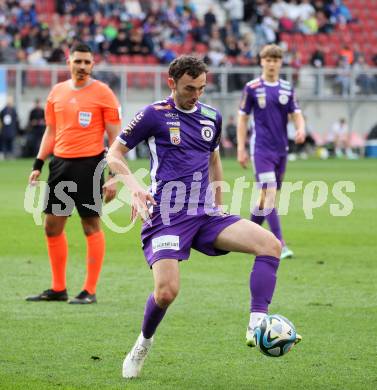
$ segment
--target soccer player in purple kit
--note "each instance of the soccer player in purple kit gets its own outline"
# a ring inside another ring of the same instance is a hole
[[[253,114],[254,126],[250,143],[250,152],[253,163],[253,167],[257,182],[261,190],[258,203],[252,212],[251,221],[261,225],[266,219],[272,231],[282,245],[281,259],[293,257],[293,253],[284,242],[278,213],[275,206],[277,190],[280,190],[286,167],[288,148],[287,125],[288,117],[291,116],[296,130],[295,143],[303,143],[305,139],[305,122],[295,96],[295,92],[289,82],[278,78],[282,64],[283,51],[278,45],[267,45],[260,52],[262,75],[246,84],[240,104],[237,128],[237,158],[242,167],[246,169],[249,158],[245,145],[250,114]]]
[[[170,64],[168,74],[168,85],[172,92],[169,98],[149,105],[139,112],[118,137],[109,150],[107,160],[112,171],[120,176],[132,195],[132,219],[139,214],[144,220],[141,235],[145,258],[152,270],[154,281],[154,292],[147,298],[141,332],[133,347],[124,360],[122,374],[126,378],[139,377],[145,359],[153,343],[153,336],[167,309],[177,296],[179,289],[179,261],[188,259],[192,248],[211,256],[223,255],[231,251],[257,255],[250,277],[251,311],[246,340],[249,346],[255,346],[254,328],[266,314],[274,291],[281,247],[280,243],[271,232],[250,221],[222,213],[220,206],[222,202],[221,191],[216,190],[214,197],[211,190],[207,191],[210,183],[222,180],[222,168],[219,153],[219,146],[222,121],[221,114],[213,108],[198,101],[206,85],[207,67],[202,61],[192,56],[181,56]],[[148,143],[151,160],[151,185],[150,192],[144,190],[138,183],[126,164],[124,155],[144,139]]]

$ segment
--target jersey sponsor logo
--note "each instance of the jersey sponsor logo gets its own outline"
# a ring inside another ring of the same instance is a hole
[[[178,113],[170,112],[164,114],[165,116],[165,117],[175,120],[175,119],[179,119],[179,117]]]
[[[288,96],[284,94],[280,94],[278,100],[279,98],[279,101],[282,105],[286,105],[288,102],[289,98]]]
[[[167,125],[178,127],[180,126],[180,122],[166,122]]]
[[[92,113],[90,112],[84,112],[80,111],[79,114],[79,124],[83,127],[87,127],[90,125],[92,117]]]
[[[200,122],[199,120],[200,124],[205,125],[214,126],[214,122],[213,122],[209,120],[200,120]]]
[[[293,89],[292,88],[290,84],[288,83],[283,83],[281,80],[280,82],[280,86],[282,89],[289,90],[289,91]]]
[[[134,118],[125,128],[122,132],[126,135],[129,135],[132,131],[138,122],[142,119],[144,115],[144,111],[142,111],[138,113]]]
[[[158,237],[152,239],[152,249],[153,253],[155,253],[161,250],[176,250],[176,251],[180,249],[179,236],[173,235],[166,235]]]
[[[156,110],[168,110],[172,109],[172,106],[168,104],[166,105],[153,105],[153,108]]]
[[[201,114],[202,114],[207,117],[215,120],[216,118],[216,111],[210,109],[206,107],[202,106],[201,109]]]
[[[169,127],[170,136],[170,140],[172,144],[176,145],[180,144],[181,140],[180,135],[180,128],[178,127],[171,127],[170,129]]]
[[[204,126],[201,131],[202,138],[206,141],[211,142],[214,136],[214,131],[211,127],[205,126]]]
[[[266,96],[265,94],[261,95],[263,94],[259,95],[257,95],[257,98],[258,106],[262,109],[266,107]]]

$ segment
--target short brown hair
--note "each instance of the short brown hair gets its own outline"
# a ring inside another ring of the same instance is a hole
[[[283,51],[278,45],[272,44],[271,45],[267,45],[263,47],[259,54],[260,58],[268,58],[266,57],[275,58],[283,58]]]
[[[186,73],[190,76],[195,79],[203,73],[207,73],[208,71],[207,65],[200,59],[196,57],[189,55],[182,55],[171,62],[168,72],[169,77],[170,77],[177,81]]]
[[[92,54],[93,54],[92,49],[86,44],[81,42],[74,45],[70,48],[70,52],[71,56],[74,52],[84,52],[84,53],[88,52]]]

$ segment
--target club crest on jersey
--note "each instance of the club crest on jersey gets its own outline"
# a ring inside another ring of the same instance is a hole
[[[90,112],[84,112],[80,111],[79,114],[79,124],[83,127],[87,127],[90,125],[92,117],[92,113]]]
[[[211,142],[214,136],[214,132],[212,128],[208,126],[204,126],[201,131],[202,138],[206,141]]]
[[[262,109],[266,107],[266,95],[262,94],[264,95],[257,95],[258,106]]]
[[[170,136],[170,140],[172,144],[176,145],[180,144],[181,140],[180,135],[180,128],[176,127],[171,127],[170,129],[169,127]]]
[[[286,105],[288,103],[289,97],[285,94],[280,94],[279,97],[279,101],[282,105]]]

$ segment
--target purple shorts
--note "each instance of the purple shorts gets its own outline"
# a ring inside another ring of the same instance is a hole
[[[287,160],[287,155],[267,154],[257,154],[252,155],[254,172],[257,181],[260,188],[267,188],[268,186],[277,187],[279,190],[281,187],[285,172]]]
[[[223,255],[229,252],[216,249],[213,244],[220,232],[230,225],[240,220],[240,216],[230,215],[221,215],[217,212],[210,216],[203,211],[198,211],[197,215],[187,215],[187,210],[183,210],[170,216],[170,225],[164,225],[160,214],[156,212],[152,216],[152,227],[144,223],[142,229],[141,234],[143,249],[146,260],[150,267],[157,261],[163,259],[169,259],[186,260],[189,258],[191,247],[209,256]]]

